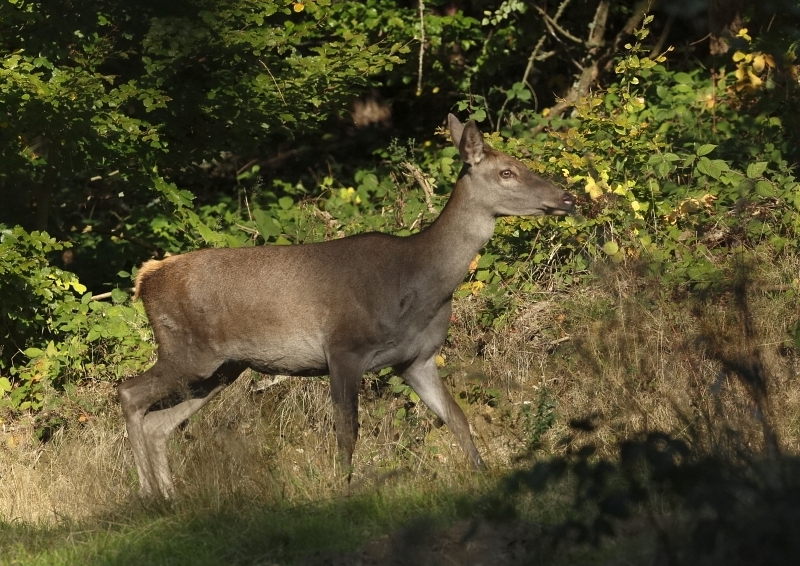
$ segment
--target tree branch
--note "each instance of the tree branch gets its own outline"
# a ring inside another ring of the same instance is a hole
[[[610,6],[610,0],[601,0],[598,5],[593,20],[589,26],[588,38],[585,43],[587,52],[581,65],[582,69],[572,86],[564,98],[560,100],[546,112],[545,121],[533,128],[531,133],[535,134],[545,129],[553,118],[562,116],[566,110],[574,105],[576,101],[588,94],[590,89],[596,82],[601,73],[610,68],[614,57],[622,40],[631,34],[642,22],[648,11],[650,4],[649,0],[641,0],[636,6],[633,13],[619,32],[609,44],[604,42]]]
[[[557,11],[556,16],[551,18],[544,9],[535,4],[534,7],[540,14],[553,35],[555,35],[553,28],[565,37],[576,43],[584,43],[581,39],[574,36],[560,26],[557,22],[560,16],[563,12],[563,8],[571,0],[564,0]]]
[[[554,54],[554,50],[546,53],[546,57],[540,57],[539,53],[547,36],[544,33],[539,39],[534,49],[528,58],[527,65],[520,82],[528,86],[535,100],[538,100],[534,91],[530,86],[528,79],[534,67],[535,60],[543,60]],[[558,8],[554,17],[550,18],[548,14],[542,8],[535,6],[545,20],[547,26],[549,22],[557,26],[557,22],[564,10],[571,0],[563,0]],[[496,130],[499,131],[503,116],[510,99],[506,98],[498,114],[496,125]]]

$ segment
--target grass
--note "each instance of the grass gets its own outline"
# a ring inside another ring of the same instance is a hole
[[[112,566],[150,564],[183,565],[323,563],[325,555],[354,552],[368,540],[378,539],[399,530],[416,529],[426,533],[459,520],[472,520],[477,516],[476,497],[490,492],[493,477],[471,475],[457,487],[446,481],[421,482],[415,477],[398,478],[390,485],[346,497],[338,496],[322,501],[292,502],[258,501],[246,494],[224,497],[180,496],[175,501],[146,503],[135,499],[109,509],[106,513],[77,520],[65,519],[36,524],[24,522],[0,523],[0,564],[49,565],[91,564]],[[540,496],[531,506],[543,507],[549,496]]]
[[[732,558],[714,545],[701,557],[686,544],[708,528],[733,549],[780,547],[800,508],[793,478],[800,439],[800,390],[797,385],[798,257],[727,266],[723,284],[703,291],[665,285],[620,266],[600,274],[596,283],[569,294],[525,298],[504,329],[490,334],[473,325],[481,303],[473,297],[456,302],[454,326],[443,352],[447,382],[464,408],[492,473],[473,475],[450,434],[424,407],[390,391],[383,380],[367,379],[361,402],[361,433],[355,456],[356,474],[348,498],[335,463],[335,445],[326,380],[291,379],[257,392],[246,375],[176,434],[172,448],[178,498],[170,503],[143,503],[136,498],[133,465],[112,388],[102,384],[81,388],[68,403],[93,410],[72,410],[73,418],[44,444],[31,440],[32,422],[7,423],[0,438],[0,564],[288,564],[324,562],[326,556],[343,557],[370,542],[415,525],[427,533],[479,517],[546,526],[539,539],[572,541],[551,558],[553,563],[724,563]],[[703,498],[714,488],[735,503],[725,513]],[[796,549],[788,542],[769,564],[779,564]],[[676,488],[687,474],[697,477],[684,492]],[[600,547],[576,544],[599,533]],[[613,526],[616,535],[601,534],[604,521]]]

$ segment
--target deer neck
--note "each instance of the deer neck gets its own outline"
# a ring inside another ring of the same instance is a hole
[[[471,262],[493,235],[495,220],[493,213],[474,199],[473,192],[457,186],[437,219],[426,229],[415,236],[418,259],[424,263],[425,279],[431,293],[439,294],[448,298],[463,280]]]

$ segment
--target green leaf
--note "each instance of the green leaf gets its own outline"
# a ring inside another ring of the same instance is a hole
[[[266,212],[260,209],[253,209],[252,215],[261,236],[265,238],[276,237],[281,235],[282,231],[280,223]]]
[[[477,122],[481,122],[486,119],[486,113],[484,109],[479,107],[476,111],[471,114],[470,119],[474,120]]]
[[[2,394],[11,390],[11,384],[8,378],[4,377],[0,377],[0,394]]]
[[[613,241],[607,241],[602,247],[603,252],[610,256],[616,255],[619,251],[619,247],[617,243]]]
[[[32,347],[26,349],[23,353],[29,358],[34,358],[42,356],[44,353],[44,351],[38,348]]]
[[[205,242],[210,244],[214,243],[217,239],[216,233],[208,226],[202,221],[198,221],[193,225]]]
[[[714,144],[703,144],[697,149],[696,154],[698,156],[703,156],[708,154],[712,151],[718,146]]]
[[[111,291],[111,298],[114,303],[122,303],[126,301],[128,297],[128,293],[118,288],[116,288]]]
[[[696,167],[699,172],[705,175],[707,175],[715,179],[719,179],[723,172],[731,170],[728,165],[724,160],[711,160],[705,157],[701,157]]]
[[[758,195],[762,197],[775,197],[776,195],[774,188],[770,182],[763,180],[758,180],[755,185],[755,190]]]
[[[494,263],[498,256],[496,255],[486,253],[482,255],[479,259],[477,263],[477,268],[486,268],[490,266]]]
[[[748,165],[747,170],[747,177],[754,179],[762,176],[767,167],[768,163],[766,162],[756,162]]]

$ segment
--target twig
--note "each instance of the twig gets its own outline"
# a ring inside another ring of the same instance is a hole
[[[286,101],[276,80],[267,66],[263,61],[259,59],[259,63],[263,66],[269,75],[272,79],[274,84],[275,84],[277,91],[284,105],[286,105]]]
[[[90,225],[84,229],[84,232],[93,232],[117,238],[128,241],[149,251],[158,256],[164,256],[164,250],[158,246],[150,243],[136,236],[127,235],[122,231],[118,229],[105,229]]]
[[[675,15],[670,15],[667,20],[660,36],[657,42],[653,47],[650,52],[649,56],[652,60],[660,55],[666,42],[668,36],[671,30],[671,28],[675,20]]]
[[[260,235],[260,232],[256,229],[245,226],[238,223],[234,225],[239,229],[248,234],[252,236],[256,236]]]
[[[108,292],[95,295],[91,296],[90,300],[94,301],[98,301],[107,299],[112,297],[112,292]],[[128,294],[133,294],[134,290],[133,288],[124,289]]]
[[[548,350],[552,350],[553,349],[557,346],[563,343],[571,340],[571,336],[566,336],[547,342],[545,345]]]
[[[409,231],[412,231],[416,229],[418,225],[420,225],[421,221],[423,217],[423,213],[421,212],[420,212],[417,217],[414,221],[409,228]]]
[[[275,375],[273,376],[266,376],[262,379],[252,384],[251,388],[253,392],[261,392],[266,390],[271,387],[288,380],[293,376],[281,375]]]
[[[418,0],[420,27],[420,44],[418,60],[418,78],[416,91],[416,95],[419,96],[422,94],[423,66],[425,46],[424,6],[424,0]]]
[[[401,163],[401,167],[407,171],[415,180],[419,184],[423,191],[427,207],[428,213],[435,214],[437,211],[432,201],[433,191],[430,185],[420,169],[410,162],[405,161]]]
[[[534,7],[542,16],[547,26],[554,35],[553,28],[567,38],[576,43],[584,43],[581,39],[574,36],[559,25],[557,21],[563,11],[563,10],[560,6],[555,18],[551,18],[544,9],[535,4]],[[562,6],[567,4],[570,0],[564,0]]]
[[[237,176],[241,174],[243,172],[259,162],[259,158],[254,158],[249,161],[244,165],[237,170],[236,173]]]

